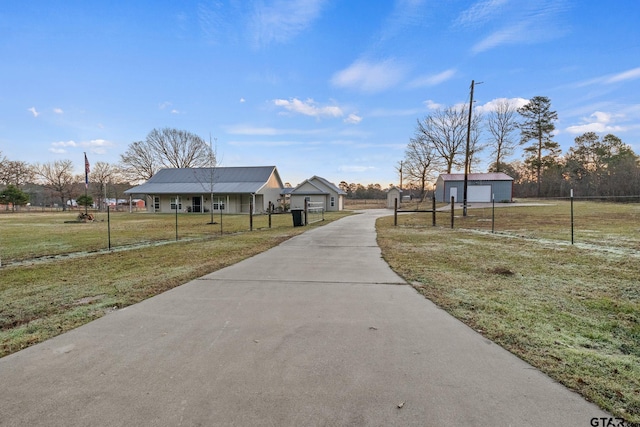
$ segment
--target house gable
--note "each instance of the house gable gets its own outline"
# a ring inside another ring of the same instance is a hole
[[[291,206],[299,207],[304,205],[304,199],[307,198],[311,201],[324,203],[326,210],[342,210],[343,206],[343,199],[346,193],[330,182],[323,178],[314,176],[306,180],[297,186],[290,192],[291,196]]]

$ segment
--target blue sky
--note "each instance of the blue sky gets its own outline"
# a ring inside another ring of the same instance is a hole
[[[2,0],[0,12],[0,150],[7,158],[35,163],[70,158],[82,172],[84,151],[92,162],[117,163],[131,142],[143,140],[152,129],[166,127],[184,129],[215,141],[221,166],[277,165],[283,179],[294,185],[315,174],[336,182],[380,183],[384,187],[398,181],[396,168],[418,120],[434,108],[468,102],[470,81],[481,82],[474,95],[476,109],[487,111],[498,98],[526,100],[537,95],[549,97],[558,115],[556,138],[565,152],[576,136],[587,131],[615,134],[640,154],[640,3],[636,0],[599,1],[593,0],[313,0],[93,1],[89,0],[29,1]],[[509,160],[522,159],[519,152]]]

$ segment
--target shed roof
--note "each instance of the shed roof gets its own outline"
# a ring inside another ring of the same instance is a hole
[[[513,178],[502,172],[495,173],[471,173],[467,175],[467,180],[480,181],[513,181]],[[454,174],[442,174],[438,177],[444,181],[464,181],[464,173],[458,173]]]
[[[279,187],[283,187],[275,166],[258,166],[256,167],[227,167],[205,168],[175,168],[161,169],[145,183],[134,187],[125,191],[126,194],[193,194],[214,192],[218,194],[251,193],[256,193],[266,185],[271,177],[275,172]]]

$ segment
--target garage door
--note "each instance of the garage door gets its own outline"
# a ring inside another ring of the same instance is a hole
[[[468,194],[467,198],[468,202],[491,202],[491,185],[469,185],[467,188]]]

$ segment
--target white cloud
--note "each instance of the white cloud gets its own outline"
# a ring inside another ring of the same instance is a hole
[[[172,104],[172,103],[168,101],[165,101],[161,103],[160,102],[159,106],[158,106],[160,110],[163,110],[171,106]]]
[[[517,44],[526,41],[532,42],[533,40],[527,36],[531,36],[531,29],[524,23],[520,23],[506,27],[494,32],[473,46],[472,51],[474,53],[480,53],[505,44]]]
[[[476,2],[472,7],[463,12],[455,23],[458,27],[485,26],[492,28],[492,32],[486,36],[472,47],[472,52],[477,54],[506,44],[532,44],[549,41],[559,37],[567,32],[568,28],[561,19],[563,13],[569,9],[571,3],[565,0],[540,0],[533,2],[522,2],[491,0]]]
[[[113,146],[112,142],[102,139],[94,139],[94,140],[78,142],[71,140],[67,141],[63,141],[53,142],[49,151],[58,154],[65,153],[67,152],[66,148],[71,147],[71,148],[80,147],[92,149],[91,150],[92,153],[100,154],[104,154],[106,152],[106,148]]]
[[[337,106],[318,107],[313,99],[307,99],[305,102],[295,98],[289,100],[281,99],[276,99],[273,101],[274,105],[281,107],[288,111],[314,117],[321,117],[325,116],[332,117],[340,117],[344,114],[341,108]]]
[[[57,114],[62,114],[64,113],[62,109],[60,108],[55,108],[54,107],[53,112]]]
[[[430,110],[436,110],[443,107],[443,105],[441,104],[435,103],[434,101],[430,100],[425,100],[423,104]]]
[[[82,146],[93,147],[109,147],[114,145],[109,141],[102,139],[94,139],[96,140],[92,140],[87,143],[83,143],[81,144]]]
[[[239,102],[241,103],[245,103],[246,102],[245,98],[240,98]]]
[[[71,140],[69,141],[63,141],[55,142],[51,144],[54,147],[77,147],[78,145],[75,141]]]
[[[358,60],[345,69],[338,72],[332,77],[331,82],[334,86],[350,88],[364,92],[372,93],[383,91],[397,85],[404,76],[406,72],[406,67],[396,63],[392,59],[387,60],[375,63],[364,60]]]
[[[256,2],[256,6],[253,12],[250,28],[254,44],[259,47],[271,44],[272,42],[281,43],[288,41],[309,27],[314,20],[319,17],[323,5],[326,0],[275,0],[266,5],[266,2]]]
[[[604,80],[604,83],[610,84],[640,78],[640,67],[625,71],[609,77]]]
[[[579,82],[572,86],[579,88],[598,84],[613,84],[635,79],[640,78],[640,67],[628,70],[615,74],[596,77],[591,79]]]
[[[357,124],[361,122],[363,118],[355,114],[349,114],[347,118],[344,119],[345,124],[346,123],[353,124]]]
[[[489,21],[492,17],[501,12],[503,6],[507,4],[509,0],[483,0],[475,3],[470,7],[461,13],[454,23],[454,25],[466,27],[467,26],[475,26]]]
[[[435,74],[422,76],[415,79],[408,84],[412,88],[416,88],[428,86],[434,86],[444,82],[454,77],[456,73],[456,69],[449,69],[437,74]]]
[[[172,109],[171,112],[171,114],[181,114],[181,112],[180,111],[176,109]]]
[[[476,110],[481,113],[487,113],[496,111],[498,106],[503,103],[506,102],[512,105],[517,109],[522,107],[527,104],[529,100],[522,98],[519,97],[515,98],[497,98],[490,101],[482,105],[476,107]]]
[[[33,117],[38,117],[40,114],[36,109],[35,107],[32,107],[27,110],[27,111],[31,112],[33,115]]]
[[[573,134],[581,134],[587,132],[605,133],[606,132],[619,132],[627,130],[624,126],[616,125],[615,122],[619,119],[623,119],[625,116],[598,111],[596,111],[588,117],[582,119],[582,124],[567,127],[566,131]]]

